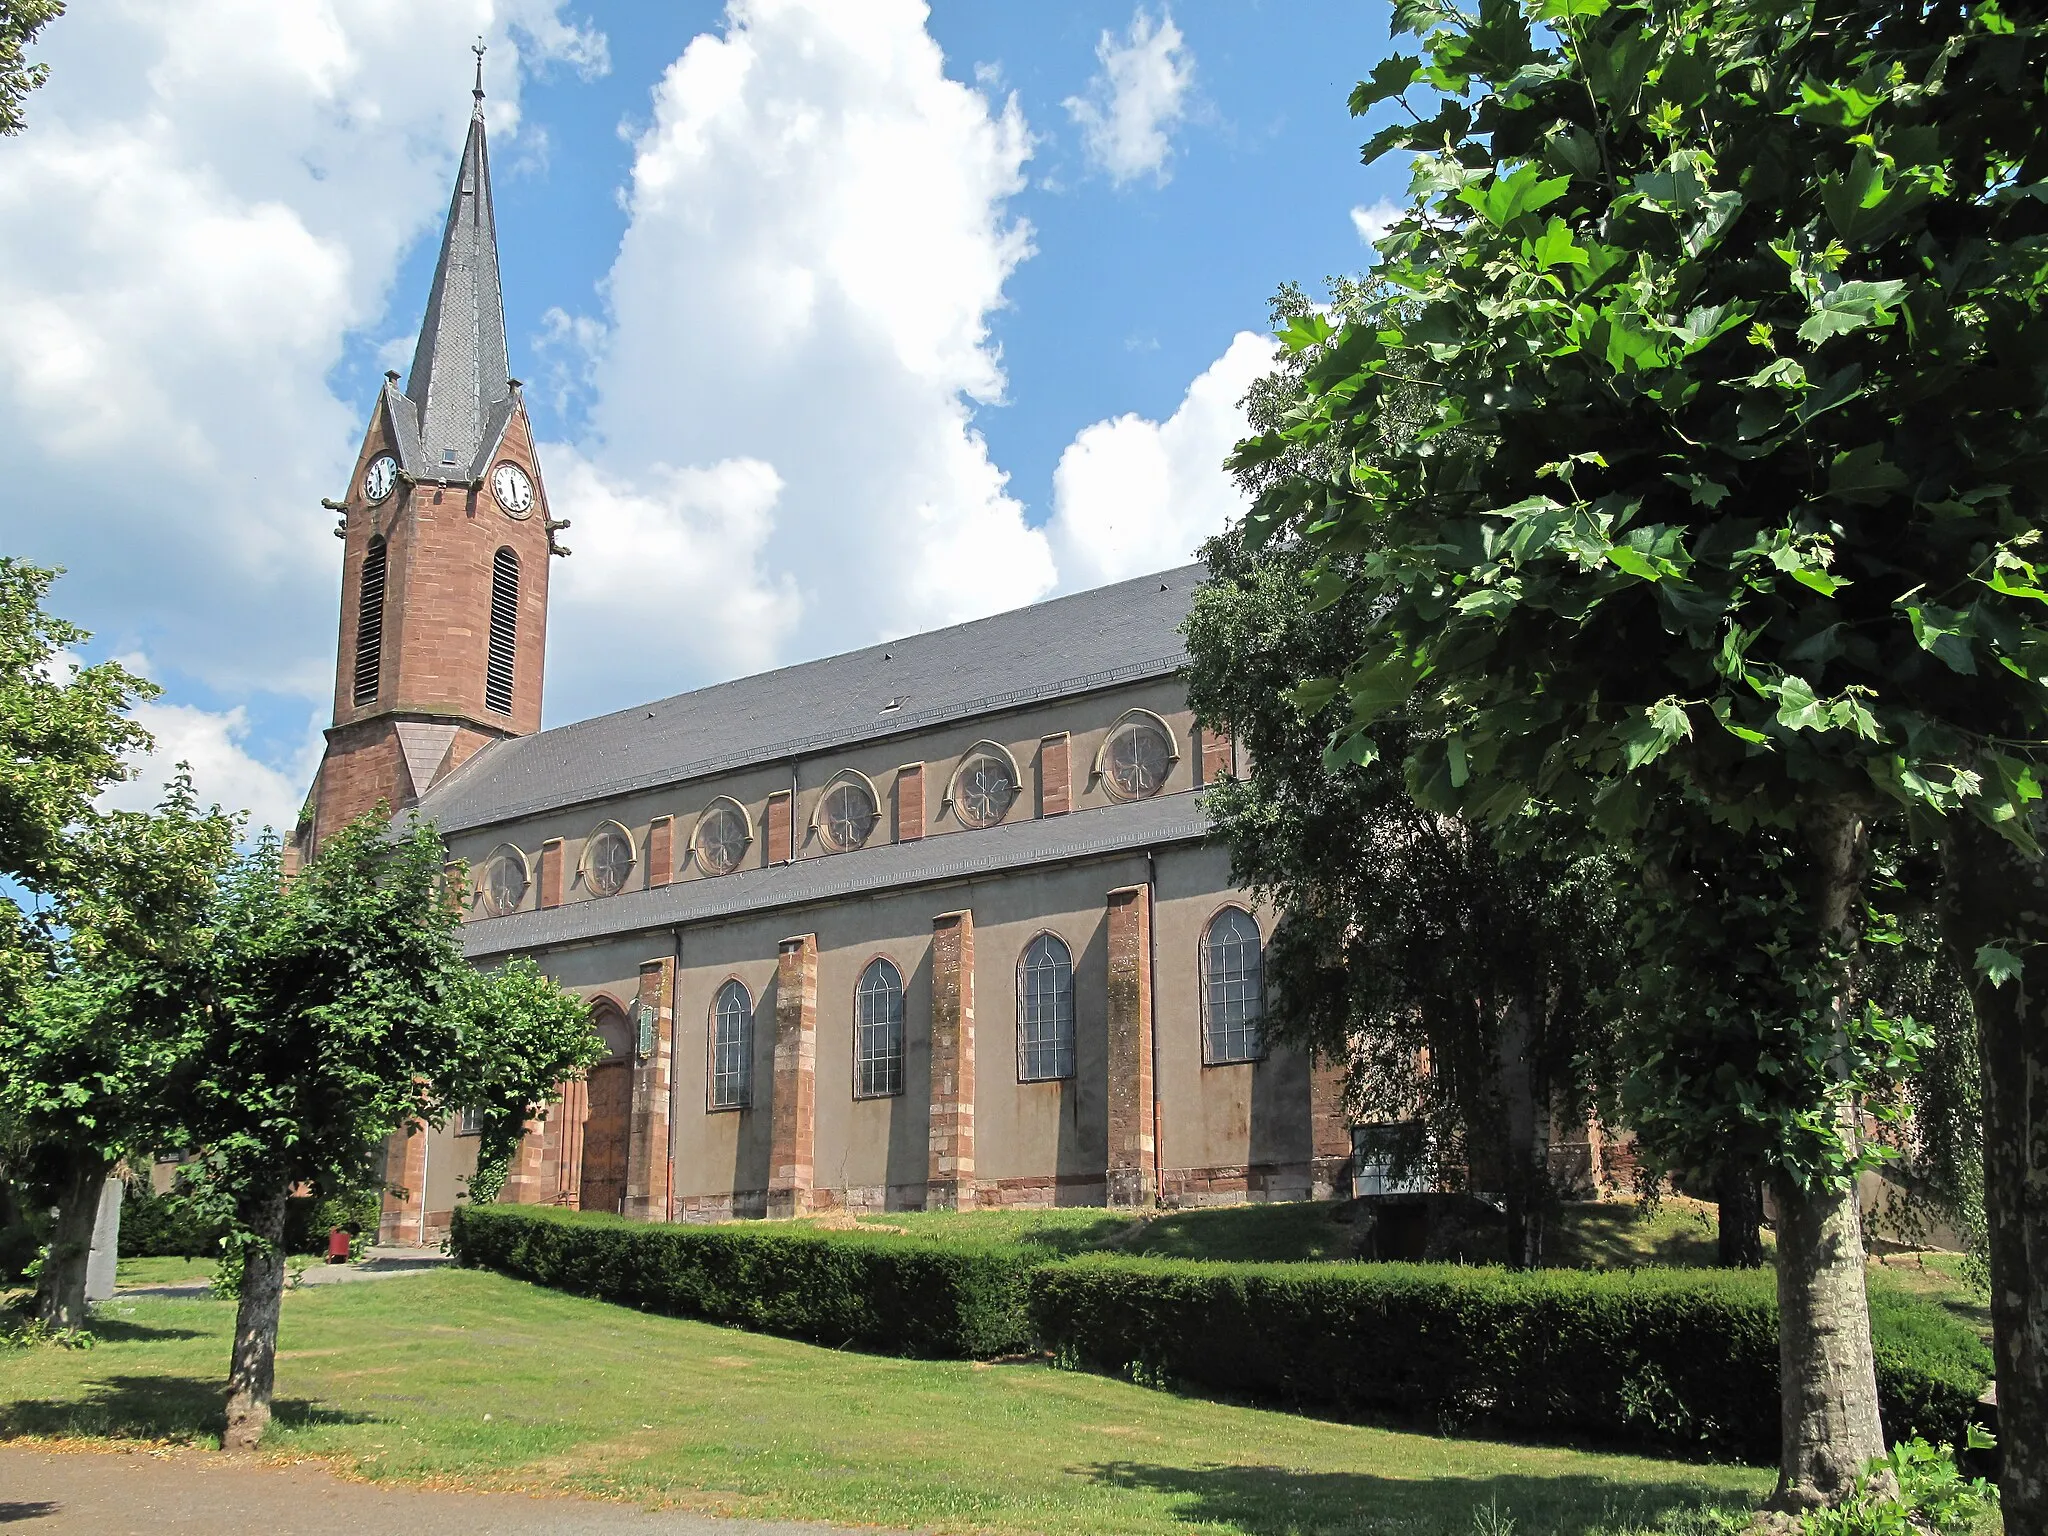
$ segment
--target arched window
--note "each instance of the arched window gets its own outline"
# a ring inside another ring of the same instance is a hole
[[[735,801],[725,797],[719,797],[712,802],[700,816],[691,840],[691,849],[700,868],[708,875],[725,875],[738,868],[752,839],[751,825],[745,809]]]
[[[530,866],[524,853],[514,845],[500,844],[489,856],[484,864],[479,889],[486,915],[494,917],[507,915],[517,910],[527,894],[530,882]]]
[[[374,702],[379,692],[381,668],[381,647],[388,564],[387,545],[382,537],[372,537],[366,551],[361,572],[358,609],[358,635],[353,678],[352,701],[358,707]]]
[[[487,709],[508,715],[513,709],[514,670],[520,574],[518,559],[509,548],[500,548],[494,556],[491,595],[485,695]]]
[[[714,1109],[743,1108],[751,1103],[751,1070],[753,1051],[753,1003],[747,988],[736,979],[727,981],[716,994],[712,1012],[710,1083],[710,1107]]]
[[[1134,710],[1127,713],[1111,730],[1098,752],[1095,770],[1110,798],[1120,801],[1143,800],[1159,793],[1178,758],[1178,748],[1169,726],[1150,711]]]
[[[618,822],[605,822],[586,839],[582,860],[581,871],[586,884],[595,895],[604,896],[616,895],[624,886],[637,860],[632,835]]]
[[[1209,923],[1202,944],[1204,1039],[1205,1062],[1212,1064],[1255,1060],[1263,1053],[1260,1024],[1263,1011],[1262,945],[1259,929],[1249,913],[1235,906],[1222,909]]]
[[[1069,948],[1056,936],[1047,932],[1035,938],[1025,949],[1018,966],[1018,1067],[1020,1081],[1068,1078],[1075,1074],[1075,1020],[1072,963]]]
[[[861,1097],[896,1095],[903,1091],[904,1020],[903,985],[899,971],[889,960],[879,958],[870,963],[858,982],[855,1003],[855,1095]]]
[[[828,787],[818,806],[814,823],[820,839],[831,852],[847,852],[864,846],[879,821],[878,800],[865,777],[850,773],[843,775]]]

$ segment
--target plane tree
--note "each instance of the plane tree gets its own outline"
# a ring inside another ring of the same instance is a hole
[[[1965,899],[1948,904],[1952,940],[1979,960],[1990,1246],[2010,1530],[2048,1529],[2048,1223],[2035,1196],[2048,1146],[2022,1129],[2048,1096],[2042,1005],[2014,976],[2048,911],[2032,824],[2048,647],[2042,562],[2044,262],[2048,38],[2037,6],[1484,0],[1474,15],[1433,0],[1406,0],[1395,18],[1422,46],[1378,65],[1352,107],[1401,112],[1365,148],[1413,154],[1413,205],[1378,245],[1404,310],[1367,325],[1305,314],[1282,337],[1311,360],[1289,420],[1241,446],[1238,468],[1304,454],[1320,469],[1281,476],[1261,494],[1247,525],[1254,539],[1295,528],[1325,549],[1317,600],[1366,586],[1375,617],[1355,655],[1292,691],[1306,713],[1336,712],[1330,761],[1363,759],[1389,713],[1407,721],[1405,776],[1423,802],[1497,827],[1559,811],[1681,889],[1718,850],[1704,825],[1772,855],[1768,1040],[1745,1042],[1755,1074],[1678,1074],[1689,1135],[1760,1086],[1767,1090],[1760,1136],[1778,1215],[1784,1446],[1778,1501],[1791,1507],[1838,1499],[1881,1445],[1863,1290],[1854,1176],[1877,1152],[1857,1121],[1911,1058],[1911,1031],[1862,999],[1857,985],[1874,826],[1940,827]],[[1383,406],[1419,389],[1431,420],[1392,444],[1374,428]],[[1675,901],[1663,918],[1696,925],[1703,915]]]

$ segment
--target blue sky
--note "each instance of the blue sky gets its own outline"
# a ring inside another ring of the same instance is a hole
[[[142,8],[73,8],[41,49],[54,71],[23,136],[1,144],[0,307],[22,318],[0,375],[21,430],[0,446],[6,549],[70,568],[58,604],[167,686],[151,720],[164,745],[200,765],[203,790],[271,817],[287,813],[308,776],[329,706],[338,559],[317,498],[340,494],[379,372],[408,359],[467,111],[468,37],[487,34],[493,165],[514,371],[526,379],[554,512],[577,520],[558,582],[549,653],[550,722],[1180,561],[1237,506],[1216,464],[1237,429],[1233,403],[1263,364],[1266,299],[1279,284],[1360,269],[1368,257],[1355,214],[1402,196],[1400,166],[1360,167],[1346,92],[1389,48],[1385,6],[1192,0],[1173,5],[766,0],[725,5],[453,0],[413,17],[346,0],[193,0],[207,15],[173,27]]]

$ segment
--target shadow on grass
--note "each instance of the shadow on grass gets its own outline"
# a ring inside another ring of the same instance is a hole
[[[1626,1203],[1582,1202],[1568,1206],[1553,1235],[1551,1262],[1560,1267],[1615,1269],[1641,1266],[1712,1267],[1718,1262],[1717,1236],[1711,1220],[1696,1212],[1676,1219],[1646,1215],[1642,1206]]]
[[[82,1396],[70,1400],[36,1399],[0,1403],[0,1440],[29,1436],[130,1438],[180,1441],[212,1437],[219,1433],[224,1409],[223,1382],[166,1376],[110,1376],[87,1384]],[[304,1399],[280,1398],[273,1401],[273,1423],[287,1428],[379,1422],[378,1416],[327,1407]]]
[[[97,1341],[104,1343],[140,1343],[192,1340],[212,1336],[204,1330],[139,1324],[110,1317],[102,1312],[93,1312],[87,1329]]]
[[[1097,1483],[1176,1496],[1175,1517],[1189,1525],[1212,1525],[1254,1536],[1353,1536],[1357,1533],[1413,1533],[1417,1536],[1466,1536],[1476,1528],[1552,1532],[1559,1536],[1689,1525],[1688,1514],[1708,1508],[1747,1509],[1739,1498],[1670,1479],[1625,1485],[1586,1476],[1441,1477],[1398,1479],[1363,1474],[1314,1472],[1266,1466],[1169,1467],[1124,1461],[1097,1464],[1084,1470]]]

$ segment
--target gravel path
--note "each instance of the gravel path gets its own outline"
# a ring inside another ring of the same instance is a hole
[[[398,1531],[415,1536],[669,1536],[853,1536],[841,1527],[734,1520],[575,1499],[437,1491],[342,1481],[314,1463],[263,1467],[203,1452],[113,1452],[0,1446],[0,1528],[30,1536],[217,1536],[225,1532],[262,1532],[269,1536],[384,1536]]]

